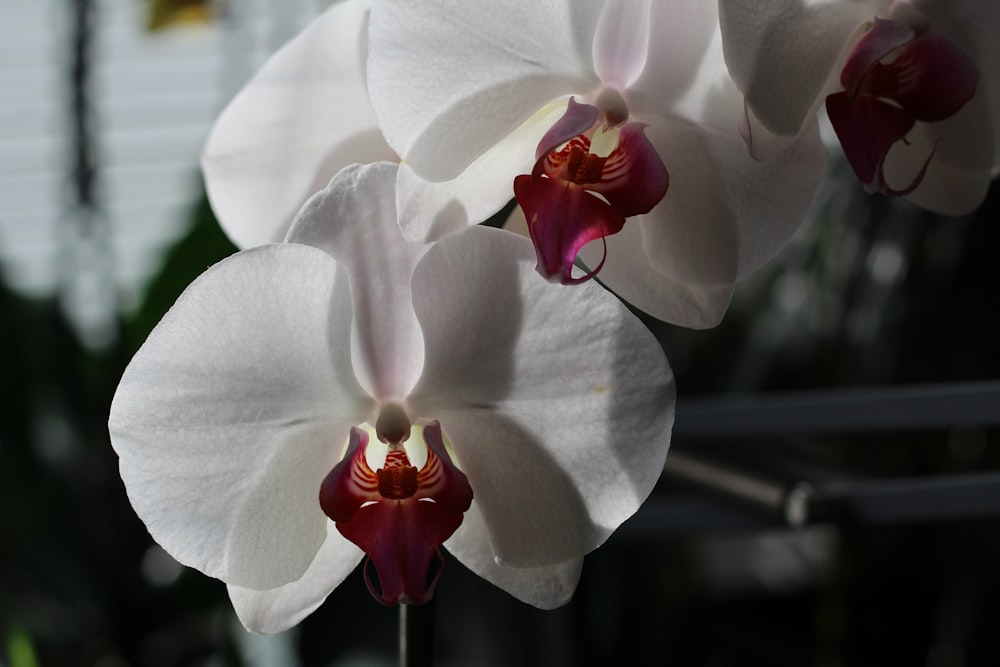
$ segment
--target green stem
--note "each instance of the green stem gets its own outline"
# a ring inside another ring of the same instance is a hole
[[[434,600],[422,605],[399,604],[399,660],[400,667],[431,667],[433,663],[434,641]]]

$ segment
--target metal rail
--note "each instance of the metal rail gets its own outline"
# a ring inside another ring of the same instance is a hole
[[[739,437],[781,434],[818,434],[909,430],[944,429],[959,425],[1000,426],[1000,381],[961,383],[751,395],[736,394],[722,397],[682,399],[678,401],[674,438]]]
[[[655,495],[624,528],[626,538],[666,537],[700,531],[773,526],[801,527],[817,523],[877,525],[991,519],[1000,517],[1000,470],[922,477],[863,479],[781,460],[753,460],[743,442],[771,438],[850,435],[892,432],[946,430],[960,426],[1000,427],[1000,381],[951,384],[698,398],[678,401],[673,450],[667,458],[664,473],[665,486],[698,489],[702,493]]]

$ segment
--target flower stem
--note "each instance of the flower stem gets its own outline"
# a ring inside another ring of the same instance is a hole
[[[424,604],[419,605],[407,604],[399,604],[399,661],[400,667],[431,667],[433,663],[434,637],[434,601],[432,600]]]

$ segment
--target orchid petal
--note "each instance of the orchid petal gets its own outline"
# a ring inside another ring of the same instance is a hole
[[[737,123],[739,133],[747,147],[748,152],[753,159],[760,161],[774,159],[795,140],[795,137],[780,136],[771,133],[763,126],[749,107],[744,102],[744,116]]]
[[[350,163],[394,159],[394,155],[382,137],[368,99],[363,68],[369,0],[347,0],[335,4],[271,57],[229,104],[213,126],[201,157],[209,199],[223,229],[236,244],[243,248],[282,240],[296,211],[311,194],[323,188],[335,173]]]
[[[644,247],[643,236],[638,221],[624,226],[620,233],[607,238],[607,258],[597,279],[626,302],[653,317],[677,325],[703,330],[715,326],[720,322],[731,300],[734,285],[698,286],[678,283],[662,273],[651,264]],[[604,248],[595,242],[583,248],[580,256],[588,266],[596,266],[604,255]]]
[[[312,197],[301,210],[289,232],[287,241],[321,248],[336,258],[349,274],[354,308],[354,325],[351,342],[357,377],[368,392],[379,400],[398,400],[404,398],[419,375],[423,357],[422,337],[411,306],[410,279],[413,268],[426,251],[426,246],[409,243],[403,238],[396,219],[395,200],[396,164],[376,163],[367,165],[353,165],[339,172],[326,189]]]
[[[534,568],[515,568],[498,565],[490,547],[490,537],[485,523],[474,501],[458,530],[445,544],[446,549],[460,562],[474,573],[506,591],[521,601],[542,609],[553,609],[563,605],[571,599],[582,571],[583,559],[579,558],[556,565]]]
[[[405,163],[400,166],[397,178],[397,204],[399,212],[399,223],[407,239],[419,242],[436,241],[446,234],[480,222],[492,215],[509,202],[513,195],[511,183],[516,175],[530,172],[535,162],[532,157],[542,136],[564,113],[566,101],[560,100],[545,106],[513,132],[484,153],[454,180],[437,183],[430,182],[420,177]]]
[[[726,286],[759,267],[776,253],[800,226],[811,203],[826,162],[826,152],[820,141],[816,124],[810,124],[801,135],[768,161],[757,161],[748,155],[743,141],[734,128],[728,133],[706,133],[682,123],[661,122],[647,127],[647,133],[657,152],[670,167],[671,185],[666,197],[650,214],[633,219],[630,224],[640,224],[649,260],[659,271],[677,282],[701,286]]]
[[[650,24],[650,0],[609,0],[605,3],[596,29],[593,48],[594,68],[604,85],[608,85],[623,90],[632,84],[642,72],[647,60]]]
[[[731,135],[735,130],[743,141],[747,150],[755,160],[768,160],[780,157],[782,152],[794,143],[797,138],[779,136],[768,131],[756,117],[731,79],[723,57],[722,34],[717,30],[711,37],[707,49],[695,68],[694,81],[684,94],[677,99],[669,116],[636,114],[635,119],[653,127],[665,122],[683,121],[698,127],[706,134]]]
[[[109,429],[130,501],[156,541],[179,561],[236,586],[265,590],[300,579],[326,538],[326,520],[315,499],[322,477],[342,452],[350,426],[365,421],[373,405],[355,380],[347,345],[331,345],[329,341],[347,341],[350,324],[350,297],[346,278],[327,255],[310,248],[283,245],[261,247],[239,253],[213,267],[188,287],[137,353],[123,375],[111,408]]]
[[[736,85],[745,96],[749,107],[764,126],[773,133],[789,136],[797,135],[807,120],[811,118],[822,102],[823,94],[831,85],[831,75],[839,74],[838,64],[844,56],[851,39],[859,27],[874,16],[874,10],[862,2],[846,2],[842,0],[719,0],[719,17],[726,63]]]
[[[363,552],[339,533],[332,522],[327,522],[327,537],[313,561],[300,579],[280,587],[268,590],[258,591],[231,585],[227,587],[229,596],[238,617],[245,628],[252,632],[271,635],[282,632],[296,625],[318,608],[335,588],[347,578],[364,556]]]
[[[971,100],[955,114],[943,121],[932,123],[919,123],[906,139],[915,145],[922,143],[936,148],[934,162],[942,162],[956,169],[971,172],[989,172],[995,160],[1000,158],[994,151],[993,138],[1000,130],[1000,124],[994,126],[990,118],[989,104],[983,85]]]
[[[934,159],[928,164],[925,177],[915,189],[906,196],[908,200],[929,211],[944,215],[954,216],[967,214],[976,210],[986,198],[990,185],[991,177],[989,172],[965,172],[952,168]],[[887,164],[887,172],[891,168]]]
[[[928,163],[923,180],[906,198],[925,209],[946,215],[961,215],[975,210],[985,198],[992,176],[992,167],[994,159],[993,133],[985,91],[982,86],[973,99],[952,117],[937,123],[917,123],[904,142],[899,142],[890,149],[884,164],[885,180],[891,186],[909,183],[921,167],[926,156],[933,152],[933,159]]]
[[[905,142],[898,142],[890,150],[883,165],[886,184],[891,188],[898,188],[912,182],[921,169],[925,170],[922,179],[905,198],[930,211],[945,215],[960,215],[973,212],[985,199],[991,180],[991,169],[974,163],[967,169],[960,163],[956,166],[944,159],[945,150],[955,154],[955,147],[961,147],[961,138],[941,128],[944,123],[924,124],[918,123]],[[965,143],[969,148],[969,156],[990,149],[989,141],[973,146]],[[933,157],[926,163],[927,157],[933,153]]]
[[[691,85],[697,83],[696,73],[702,60],[706,57],[712,34],[718,30],[716,2],[705,2],[701,0],[672,0],[668,2],[658,1],[652,2],[648,14],[648,34],[656,37],[648,40],[645,62],[641,73],[625,92],[630,109],[639,112],[666,109],[688,92]],[[641,8],[643,3],[634,3]],[[626,1],[619,4],[631,5]]]
[[[702,58],[694,65],[693,80],[682,94],[678,94],[667,114],[661,108],[651,113],[642,113],[636,109],[634,120],[653,126],[663,123],[664,119],[685,121],[708,132],[731,133],[737,128],[746,115],[746,101],[731,79],[723,57],[721,32],[717,30],[709,36]]]
[[[597,85],[590,52],[601,4],[565,1],[524,3],[513,0],[484,0],[457,4],[443,0],[429,0],[418,3],[388,0],[373,4],[368,69],[369,93],[386,140],[420,176],[433,181],[449,180],[550,101]]]
[[[534,423],[527,427],[493,409],[463,410],[442,408],[437,412],[453,446],[459,464],[475,490],[476,500],[487,524],[494,558],[498,564],[508,567],[538,567],[555,565],[582,556],[601,545],[616,527],[642,503],[639,494],[620,469],[610,446],[602,441],[616,439],[617,435],[608,431],[574,442],[583,430],[582,426],[568,424],[560,419],[545,425],[545,415],[537,413],[527,417]],[[618,492],[588,503],[583,491],[596,489],[598,485],[619,485]],[[625,515],[612,525],[600,525],[591,513],[618,511]],[[567,431],[558,437],[548,431],[558,427]],[[573,415],[578,420],[584,417],[578,403]],[[566,449],[559,461],[552,450]],[[590,452],[591,460],[584,463],[585,451]],[[595,407],[591,401],[580,401],[587,407]],[[661,449],[652,443],[646,443],[654,450]],[[633,507],[627,514],[623,507]]]
[[[600,545],[615,528],[638,508],[657,480],[666,452],[673,415],[674,380],[658,343],[620,301],[598,285],[561,286],[537,280],[532,247],[524,238],[501,230],[475,227],[438,241],[414,272],[414,304],[428,346],[424,374],[408,400],[415,412],[437,418],[452,445],[458,467],[467,475],[489,529],[494,553],[501,564],[522,567],[550,566],[576,559]]]

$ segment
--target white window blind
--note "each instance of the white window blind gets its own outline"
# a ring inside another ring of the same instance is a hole
[[[146,3],[136,0],[93,0],[87,100],[94,120],[90,128],[95,175],[93,195],[98,215],[93,221],[82,221],[74,184],[75,163],[71,71],[73,64],[74,0],[48,0],[27,3],[16,0],[0,0],[0,213],[0,270],[6,285],[31,298],[59,294],[78,328],[99,338],[102,325],[138,303],[147,280],[158,271],[163,250],[184,233],[192,204],[201,192],[196,160],[210,125],[220,109],[270,53],[292,36],[328,3],[316,1],[242,0],[220,6],[220,18],[211,24],[173,27],[153,33],[146,31]]]

